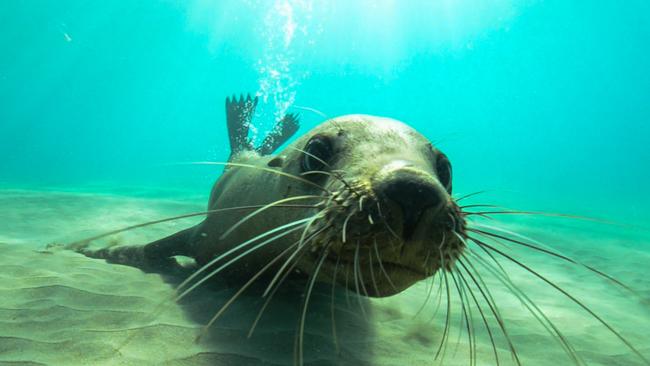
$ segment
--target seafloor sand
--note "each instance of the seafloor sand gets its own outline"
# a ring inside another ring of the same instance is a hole
[[[202,290],[177,305],[169,301],[177,279],[91,259],[67,251],[44,251],[45,244],[67,241],[149,220],[203,209],[202,204],[104,195],[5,190],[0,196],[0,364],[102,365],[107,364],[157,364],[226,365],[291,364],[300,300],[298,288],[289,288],[272,302],[252,338],[245,336],[263,302],[255,292],[236,302],[211,331],[197,342],[201,327],[234,291],[219,283]],[[507,227],[557,245],[562,251],[619,278],[637,290],[637,297],[579,267],[535,253],[517,250],[519,257],[579,298],[629,339],[649,359],[650,353],[650,239],[644,230],[590,223],[532,218],[508,223]],[[408,365],[434,364],[433,358],[445,324],[444,310],[433,315],[439,304],[444,309],[446,301],[438,302],[437,283],[426,307],[414,318],[427,296],[429,283],[422,283],[399,295],[387,299],[360,301],[367,308],[363,316],[356,298],[338,294],[335,323],[340,347],[338,353],[332,340],[329,288],[318,288],[310,306],[304,346],[305,363],[311,365],[345,364]],[[544,283],[504,263],[513,281],[527,293],[564,334],[589,365],[643,365],[618,339],[589,315]],[[559,345],[507,289],[486,277],[523,365],[563,365],[572,363]],[[460,310],[456,299],[452,304],[451,331],[443,365],[469,365],[466,333],[459,334]],[[97,245],[145,242],[192,224],[192,219],[118,235]],[[495,365],[487,332],[474,306],[473,311],[478,365]],[[493,323],[501,364],[513,364],[506,343]]]

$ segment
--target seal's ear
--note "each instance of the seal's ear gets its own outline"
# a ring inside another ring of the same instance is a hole
[[[299,118],[298,114],[293,114],[291,113],[286,115],[278,122],[274,128],[265,138],[257,150],[262,155],[270,155],[279,147],[291,138],[299,128]]]
[[[274,158],[267,163],[267,166],[272,167],[280,167],[283,165],[284,161],[285,160],[281,157],[279,156]]]
[[[242,94],[238,101],[235,95],[231,98],[226,98],[226,114],[231,150],[231,156],[245,150],[253,150],[252,144],[248,137],[249,129],[254,112],[258,102],[258,97],[251,98],[250,93],[245,99]]]

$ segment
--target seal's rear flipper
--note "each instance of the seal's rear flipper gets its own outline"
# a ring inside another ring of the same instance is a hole
[[[93,258],[104,259],[111,263],[121,264],[136,267],[148,271],[170,271],[178,268],[178,264],[173,256],[192,256],[191,244],[194,228],[189,228],[164,238],[145,245],[135,246],[122,246],[98,249],[90,249],[86,247],[76,248],[74,250],[87,256]]]
[[[290,114],[292,113],[286,115],[277,123],[275,127],[265,138],[261,145],[256,150],[262,155],[270,155],[278,148],[293,136],[299,127],[299,118],[298,114]]]
[[[231,150],[231,156],[245,150],[252,150],[253,146],[248,136],[249,129],[254,112],[258,102],[258,97],[251,98],[250,93],[246,98],[242,95],[238,101],[235,95],[231,98],[226,98],[226,114]]]

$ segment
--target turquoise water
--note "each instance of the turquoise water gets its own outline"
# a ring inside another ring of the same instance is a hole
[[[488,188],[508,192],[506,199],[543,209],[570,210],[617,217],[622,214],[638,222],[647,221],[650,150],[646,149],[650,132],[650,53],[648,47],[650,5],[644,1],[617,2],[515,1],[467,1],[367,1],[186,1],[37,2],[3,1],[0,6],[2,56],[0,62],[0,181],[8,185],[52,185],[75,186],[101,182],[129,185],[196,187],[197,192],[207,192],[215,176],[204,169],[169,167],[168,163],[228,158],[223,98],[234,93],[258,93],[265,101],[256,121],[261,130],[271,125],[274,117],[294,105],[316,108],[330,116],[352,113],[386,115],[405,121],[436,142],[452,158],[459,193]],[[302,132],[323,120],[315,114],[302,111]]]
[[[219,170],[179,164],[195,161],[225,161],[229,154],[223,99],[232,94],[252,93],[261,99],[253,124],[261,137],[287,111],[301,114],[300,136],[325,118],[356,112],[396,118],[416,128],[448,155],[454,168],[454,191],[459,194],[488,189],[487,195],[474,203],[494,203],[516,208],[584,215],[626,224],[624,233],[594,225],[573,232],[583,245],[601,242],[620,257],[592,258],[633,283],[647,301],[650,285],[643,277],[643,263],[649,263],[650,194],[650,1],[479,1],[475,0],[397,1],[254,0],[231,1],[23,1],[0,1],[0,182],[2,201],[0,242],[40,245],[53,241],[68,240],[133,222],[122,219],[130,211],[147,219],[182,213],[203,205]],[[635,321],[648,323],[647,305],[630,319],[618,319],[647,356],[647,339],[636,335]],[[605,344],[598,339],[581,347],[593,351]],[[48,195],[51,191],[67,191],[82,198]],[[113,201],[105,202],[107,195],[132,198]],[[87,199],[95,194],[101,202],[95,207]],[[172,199],[187,206],[165,206]],[[162,233],[143,234],[149,240]]]

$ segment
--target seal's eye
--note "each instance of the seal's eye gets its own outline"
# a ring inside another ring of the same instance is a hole
[[[302,159],[302,169],[304,172],[313,171],[318,171],[322,170],[333,155],[333,150],[331,141],[328,137],[316,135],[307,144],[304,149],[304,153]]]
[[[436,167],[436,173],[438,177],[439,182],[444,186],[448,193],[451,193],[452,187],[452,170],[451,165],[447,157],[443,155],[437,158]]]

